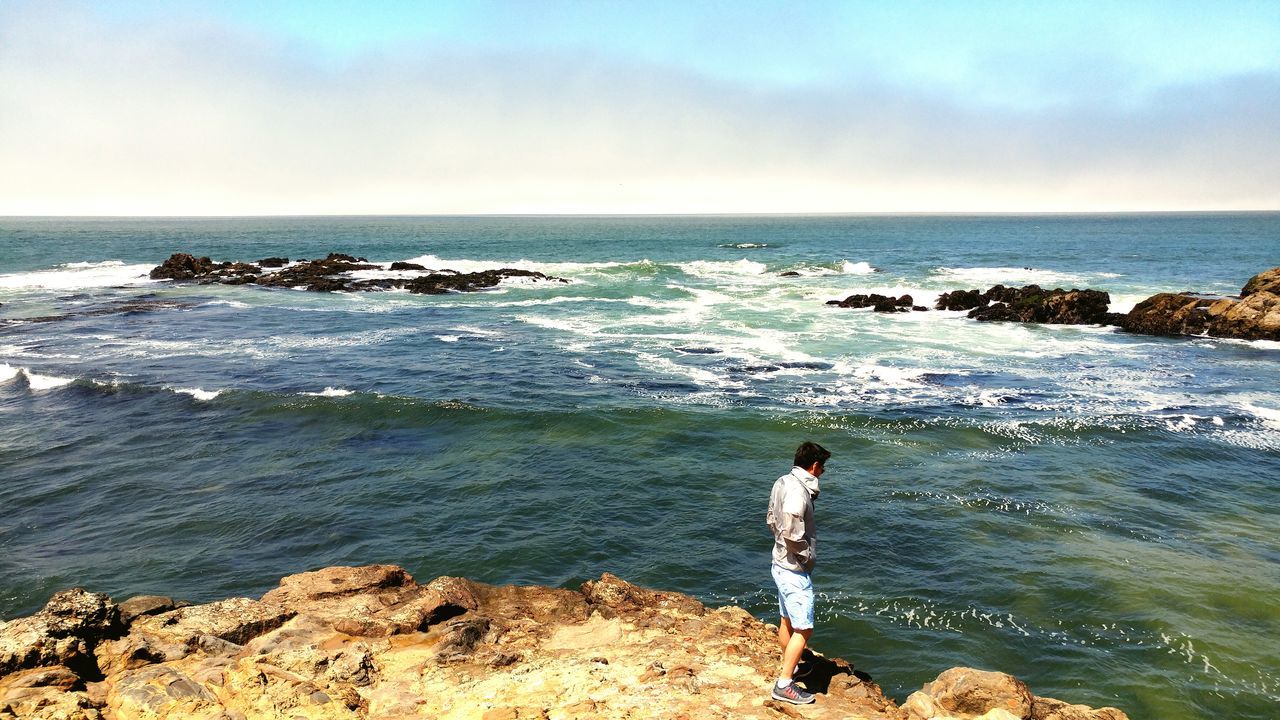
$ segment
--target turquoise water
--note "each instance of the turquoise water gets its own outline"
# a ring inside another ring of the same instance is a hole
[[[1280,692],[1280,392],[1280,343],[1138,337],[1109,328],[979,324],[952,312],[887,315],[824,306],[853,292],[908,293],[925,306],[944,290],[1024,283],[1108,290],[1118,311],[1157,291],[1235,292],[1254,273],[1280,264],[1280,214],[1044,217],[332,218],[141,220],[0,219],[0,618],[32,612],[54,591],[77,583],[115,596],[163,592],[196,601],[263,592],[283,575],[330,564],[401,563],[420,579],[451,573],[486,581],[572,585],[605,572],[773,617],[764,501],[800,439],[815,439],[834,452],[819,503],[819,649],[851,659],[900,700],[948,666],[963,664],[1015,672],[1041,694],[1125,708],[1134,718],[1272,718]],[[385,264],[399,259],[462,270],[516,265],[566,278],[570,283],[507,282],[492,292],[450,295],[342,294],[149,282],[145,273],[176,250],[231,260],[351,252]],[[151,305],[114,313],[124,301]]]

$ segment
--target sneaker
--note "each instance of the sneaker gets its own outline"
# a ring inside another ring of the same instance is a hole
[[[811,693],[805,691],[798,687],[794,681],[781,689],[774,683],[772,691],[772,698],[781,701],[793,704],[807,704],[815,702],[815,696]]]

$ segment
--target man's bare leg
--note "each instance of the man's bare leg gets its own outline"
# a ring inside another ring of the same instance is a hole
[[[782,657],[779,675],[779,680],[790,681],[809,639],[813,632],[813,628],[801,629],[792,629],[789,619],[783,618],[779,624],[778,637],[780,646],[782,650]]]

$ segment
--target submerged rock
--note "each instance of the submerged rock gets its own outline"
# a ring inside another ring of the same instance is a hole
[[[607,573],[576,590],[543,587],[493,586],[445,576],[422,586],[398,566],[333,567],[287,577],[259,600],[240,598],[164,610],[167,598],[136,598],[126,603],[135,614],[126,630],[108,597],[77,591],[58,596],[37,615],[0,625],[0,645],[11,659],[0,670],[0,717],[121,718],[182,717],[217,718],[353,718],[380,717],[463,718],[771,718],[793,716],[887,720],[982,717],[1027,720],[1124,720],[1124,714],[1113,709],[1094,710],[1032,695],[1025,685],[1010,676],[960,668],[946,672],[900,708],[865,674],[843,659],[813,656],[814,672],[801,682],[818,694],[817,704],[804,709],[783,705],[767,698],[778,660],[774,629],[737,607],[708,608],[690,596],[639,587]],[[72,643],[102,671],[96,678],[62,663],[63,654],[11,650],[39,645],[37,638]]]
[[[369,263],[363,258],[341,253],[329,253],[325,258],[311,261],[300,260],[290,266],[286,258],[275,257],[263,259],[257,263],[231,262],[216,263],[206,256],[198,258],[186,253],[176,253],[149,273],[151,278],[233,285],[254,284],[270,287],[300,288],[315,292],[374,291],[403,288],[418,294],[440,294],[448,292],[471,292],[495,286],[506,278],[525,277],[541,281],[568,282],[563,279],[521,269],[507,268],[461,273],[450,270],[428,271],[423,266],[413,263],[396,262],[391,265],[391,270],[422,272],[426,273],[414,278],[391,278],[356,280],[350,274],[357,271],[384,270],[383,266]]]

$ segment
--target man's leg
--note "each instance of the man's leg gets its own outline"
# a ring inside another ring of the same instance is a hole
[[[779,680],[790,681],[807,643],[813,632],[813,628],[791,630],[788,626],[789,637],[783,648],[782,658],[779,676]],[[780,625],[779,637],[781,640],[782,630]]]
[[[785,651],[792,635],[790,619],[783,615],[780,619],[777,635],[780,648]]]

